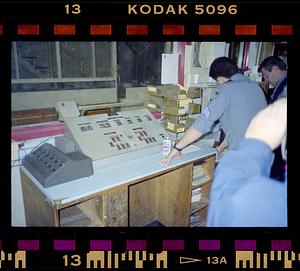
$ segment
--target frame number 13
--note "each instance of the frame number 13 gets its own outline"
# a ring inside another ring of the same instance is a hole
[[[67,15],[72,14],[76,15],[81,13],[81,9],[79,4],[66,4],[65,7],[65,11]]]

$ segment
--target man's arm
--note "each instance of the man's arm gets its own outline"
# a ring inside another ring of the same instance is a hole
[[[212,124],[217,120],[218,120],[228,106],[228,97],[227,92],[222,90],[206,107],[200,115],[195,121],[192,126],[180,140],[176,145],[179,150],[184,148],[198,139],[204,134],[210,130]],[[175,157],[180,159],[180,152],[174,148],[165,158],[159,162],[163,164],[168,163]]]
[[[185,134],[176,145],[176,148],[180,149],[180,150],[184,148],[195,141],[202,136],[202,135],[203,134],[192,127],[188,129],[188,130]],[[177,150],[173,148],[171,152],[159,162],[163,164],[169,163],[175,156],[178,160],[180,157],[180,151]]]

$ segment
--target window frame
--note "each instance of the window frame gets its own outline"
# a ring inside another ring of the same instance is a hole
[[[18,57],[16,44],[18,42],[12,42],[12,50],[14,57],[16,75],[16,79],[12,78],[11,83],[14,84],[50,83],[77,82],[82,82],[105,81],[113,81],[117,82],[117,69],[116,48],[116,42],[110,42],[112,47],[111,61],[112,65],[112,77],[96,77],[96,59],[95,61],[96,50],[95,41],[90,42],[91,46],[91,54],[92,72],[91,77],[62,77],[61,68],[61,62],[60,45],[59,47],[60,42],[56,41],[55,44],[55,48],[57,71],[57,77],[49,78],[20,78],[19,69]]]

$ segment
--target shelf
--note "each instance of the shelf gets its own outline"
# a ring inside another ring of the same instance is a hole
[[[206,175],[201,175],[203,176],[198,176],[193,178],[192,183],[192,190],[193,190],[206,184],[210,182],[211,180],[210,176]]]
[[[190,227],[203,227],[207,224],[206,223],[205,221],[200,221],[192,223],[191,222]]]
[[[101,214],[101,209],[98,204],[99,200],[98,198],[96,199],[88,200],[84,202],[62,209],[59,211],[60,221],[60,227],[77,226],[104,226],[103,220],[103,216]]]
[[[206,226],[206,223],[208,208],[207,204],[205,207],[204,207],[200,210],[194,212],[190,217],[190,227],[202,227]]]
[[[61,227],[80,226],[87,226],[91,224],[91,220],[83,213],[76,207],[71,207],[69,208],[63,209],[60,213],[60,225]]]
[[[201,199],[200,201],[194,202],[191,203],[191,211],[190,215],[192,215],[196,212],[203,209],[204,207],[205,209],[208,205],[208,200],[206,199]]]

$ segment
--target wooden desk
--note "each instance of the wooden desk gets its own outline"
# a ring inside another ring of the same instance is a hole
[[[132,153],[132,159],[128,159],[122,163],[118,163],[94,170],[94,175],[47,188],[43,187],[23,166],[20,170],[23,193],[27,226],[126,226],[146,226],[153,222],[157,221],[166,226],[189,226],[191,207],[191,196],[193,172],[193,164],[213,158],[215,162],[216,149],[208,148],[202,148],[192,145],[185,149],[180,160],[173,159],[169,165],[162,165],[158,162],[162,157],[161,152],[151,153],[142,159],[136,159]]]

